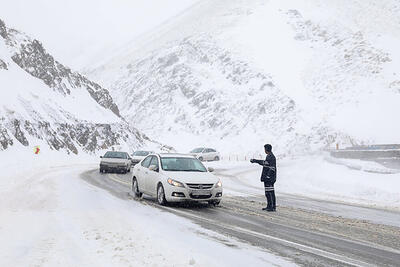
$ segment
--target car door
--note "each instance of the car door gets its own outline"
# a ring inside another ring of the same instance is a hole
[[[206,148],[203,153],[204,153],[204,160],[208,161],[211,160],[210,153],[210,149]]]
[[[136,177],[138,182],[139,188],[140,191],[145,192],[146,192],[146,182],[147,178],[148,168],[150,165],[150,163],[152,158],[150,155],[143,160],[137,168]]]
[[[217,151],[214,149],[210,149],[210,160],[215,160],[215,159],[218,155]]]
[[[146,190],[152,195],[156,195],[157,192],[155,191],[157,190],[156,186],[159,179],[159,164],[158,157],[156,156],[152,156],[151,162],[149,168],[151,167],[154,169],[148,169],[148,173],[146,181]]]

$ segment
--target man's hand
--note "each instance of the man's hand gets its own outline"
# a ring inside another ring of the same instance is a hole
[[[250,159],[250,163],[254,163],[255,161],[255,159]]]

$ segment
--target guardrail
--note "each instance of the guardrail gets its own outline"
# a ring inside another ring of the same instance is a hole
[[[387,149],[383,149],[382,146],[377,146],[375,147],[354,147],[343,149],[331,150],[327,150],[330,152],[331,156],[339,158],[362,159],[369,159],[392,158],[399,158],[400,161],[400,149],[392,148]]]
[[[260,159],[265,159],[265,155],[255,153],[253,154],[221,154],[221,160],[228,161],[248,161],[253,158]]]

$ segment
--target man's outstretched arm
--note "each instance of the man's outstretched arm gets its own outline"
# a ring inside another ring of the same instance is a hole
[[[264,167],[269,167],[269,163],[265,160],[263,160],[251,159],[250,162],[252,163],[256,163]]]

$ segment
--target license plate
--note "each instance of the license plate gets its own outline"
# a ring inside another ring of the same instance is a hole
[[[200,196],[201,195],[210,195],[211,193],[211,191],[209,190],[193,190],[192,193],[192,195]]]

